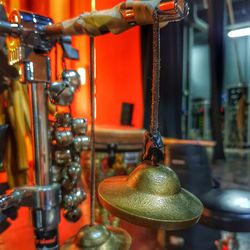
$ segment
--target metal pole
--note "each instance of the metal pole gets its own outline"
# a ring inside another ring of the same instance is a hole
[[[36,186],[42,188],[51,187],[50,174],[49,170],[51,161],[50,157],[48,127],[48,114],[46,84],[36,83],[32,83],[32,103],[33,125],[33,142],[34,154],[35,176],[35,182]],[[55,250],[59,249],[58,240],[58,224],[60,220],[60,211],[58,195],[52,195],[49,199],[45,201],[42,196],[38,198],[40,202],[40,207],[34,208],[32,210],[33,220],[33,224],[35,232],[36,240],[36,249],[41,250]],[[51,204],[55,204],[52,207]]]
[[[32,84],[32,102],[33,124],[33,129],[34,151],[34,156],[35,178],[35,184],[41,186],[50,185],[49,162],[50,164],[49,148],[48,139],[48,122],[47,99],[47,95],[45,91],[45,84]]]
[[[90,225],[93,226],[95,222],[95,210],[96,188],[96,182],[95,155],[95,113],[96,109],[95,102],[95,42],[94,37],[90,37],[90,91],[91,113],[91,139],[90,143],[91,157],[91,174],[90,203]],[[95,0],[91,0],[91,10],[94,11],[96,7],[96,2]]]
[[[96,183],[95,172],[95,100],[94,85],[95,79],[94,81],[95,69],[95,54],[94,39],[92,36],[90,39],[90,85],[91,113],[91,142],[90,146],[91,152],[91,187],[90,192],[91,196],[90,207],[90,225],[94,226],[95,220],[95,191],[96,193],[95,187]]]

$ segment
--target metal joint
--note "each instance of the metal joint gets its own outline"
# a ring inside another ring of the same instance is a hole
[[[5,210],[11,207],[15,207],[22,206],[29,207],[33,209],[41,209],[48,210],[59,205],[61,201],[60,186],[56,184],[52,184],[54,185],[46,186],[31,186],[23,187],[15,189],[12,193],[8,195],[4,195],[0,197],[0,210]]]

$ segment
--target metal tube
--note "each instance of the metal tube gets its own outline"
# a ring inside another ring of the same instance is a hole
[[[94,85],[95,79],[94,81],[95,71],[95,54],[94,39],[92,36],[90,39],[90,85],[91,105],[91,142],[90,146],[91,152],[91,187],[90,192],[91,196],[90,205],[90,224],[94,226],[95,220],[95,187],[96,183],[95,172],[95,100]]]
[[[45,84],[32,84],[32,102],[33,124],[33,138],[34,142],[33,147],[34,147],[35,179],[36,185],[43,186],[49,185],[50,183],[49,165],[50,159],[49,151],[48,134],[48,120],[47,99],[47,95],[45,89]]]
[[[32,83],[32,102],[33,124],[33,139],[35,171],[35,183],[37,187],[51,186],[50,179],[50,174],[49,170],[50,164],[50,159],[48,135],[48,117],[47,98],[46,85],[42,84]],[[44,204],[43,200],[41,195],[40,203],[45,206],[38,208],[32,208],[33,223],[36,239],[36,250],[59,250],[58,241],[58,224],[60,220],[60,209],[59,204],[47,209],[47,204]]]
[[[0,211],[3,211],[9,208],[14,207],[18,207],[20,204],[22,200],[24,193],[24,192],[17,190],[15,190],[15,191],[8,195],[1,195],[0,198]]]

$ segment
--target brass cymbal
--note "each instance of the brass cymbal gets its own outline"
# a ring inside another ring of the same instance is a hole
[[[175,172],[168,167],[163,165],[153,166],[146,163],[142,163],[128,176],[120,176],[108,178],[101,182],[98,189],[100,203],[116,216],[135,224],[143,226],[158,228],[162,228],[166,230],[179,230],[187,228],[191,226],[197,222],[202,214],[203,206],[199,199],[185,189],[181,188],[179,180]]]
[[[76,236],[71,238],[63,244],[63,246],[59,249],[64,250],[82,250],[80,249],[89,250],[129,250],[132,241],[130,235],[124,230],[120,228],[110,227],[106,227],[102,225],[92,225],[94,226],[87,225],[80,229]]]

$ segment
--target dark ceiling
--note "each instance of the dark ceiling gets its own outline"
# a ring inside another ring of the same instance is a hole
[[[238,23],[246,22],[250,22],[250,0],[231,0],[232,2],[233,9],[234,13],[235,22]],[[207,0],[194,0],[190,2],[191,7],[194,3],[198,8],[198,13],[200,17],[206,21],[207,21]],[[228,19],[228,24],[230,23]],[[212,0],[215,1],[219,1],[217,0]],[[227,0],[224,1],[227,2]],[[226,10],[228,10],[227,7]]]

